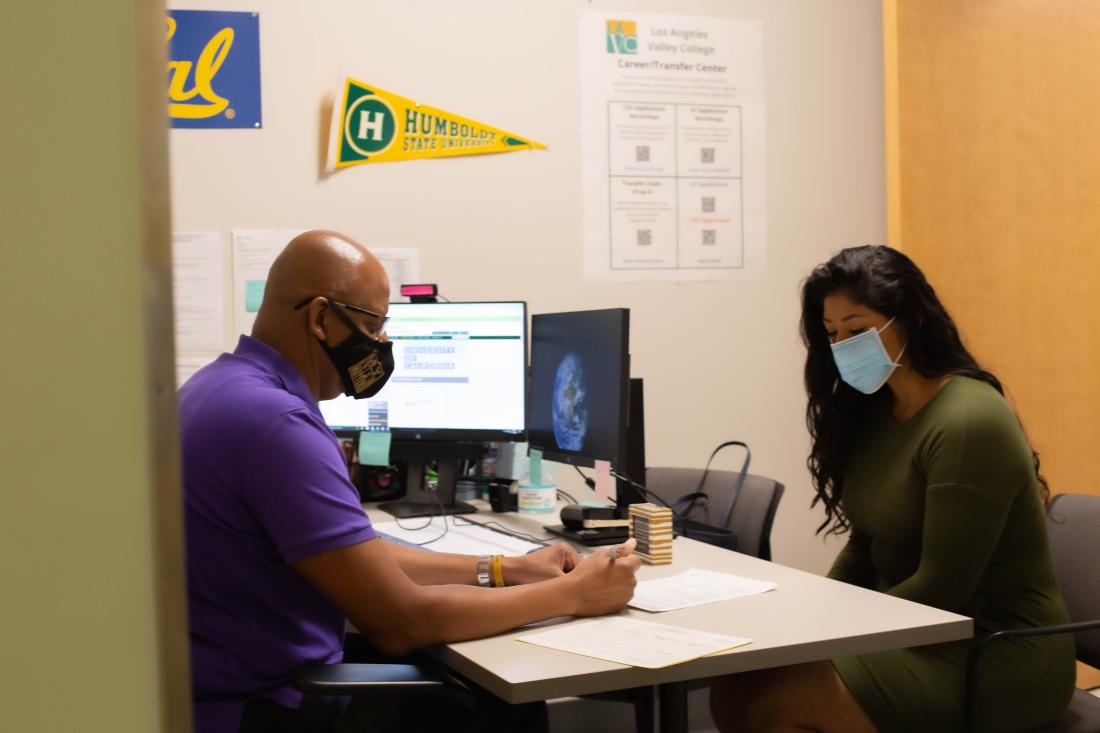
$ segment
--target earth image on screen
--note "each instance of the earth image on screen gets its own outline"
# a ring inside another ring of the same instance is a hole
[[[588,421],[585,376],[581,363],[576,354],[570,353],[563,358],[557,369],[553,391],[552,418],[555,437],[558,447],[565,450],[578,451],[582,449]]]

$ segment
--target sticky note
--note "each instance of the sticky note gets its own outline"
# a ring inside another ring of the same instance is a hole
[[[611,499],[613,491],[610,462],[607,461],[595,460],[595,494],[598,499],[609,500]]]
[[[266,284],[266,280],[247,280],[245,283],[245,311],[252,313],[257,312],[262,301]]]
[[[542,450],[532,449],[529,452],[529,464],[528,481],[531,486],[542,486]]]
[[[390,466],[390,450],[392,435],[389,431],[361,431],[359,437],[359,463],[363,465]]]

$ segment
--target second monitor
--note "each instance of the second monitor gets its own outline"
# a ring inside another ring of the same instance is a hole
[[[532,322],[531,381],[528,426],[528,441],[531,447],[541,450],[551,460],[591,467],[596,460],[610,461],[617,469],[622,457],[628,404],[629,358],[629,309],[621,308],[533,315]]]
[[[629,312],[627,308],[534,315],[532,321],[531,378],[528,414],[528,440],[531,447],[542,451],[550,460],[591,467],[598,461],[609,461],[618,474],[644,482],[645,460],[642,390],[641,379],[629,379]],[[589,528],[559,526],[546,529],[586,544],[606,544],[626,540],[626,527]],[[628,504],[645,501],[628,480],[618,479],[616,490],[617,514],[625,519]]]

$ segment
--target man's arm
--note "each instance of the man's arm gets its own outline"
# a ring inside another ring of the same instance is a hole
[[[293,567],[338,606],[348,620],[378,648],[397,657],[429,645],[480,638],[553,617],[575,615],[600,615],[620,611],[633,595],[638,558],[632,554],[633,539],[619,548],[618,559],[612,560],[607,551],[598,552],[581,561],[572,572],[542,582],[506,588],[490,589],[456,585],[419,585],[406,574],[385,542],[375,539],[312,556],[293,563]]]
[[[477,586],[476,569],[478,556],[430,552],[392,542],[383,541],[386,548],[405,574],[414,582],[421,585],[461,584]],[[579,561],[579,556],[568,544],[560,543],[521,557],[503,557],[503,570],[505,585],[519,585],[557,577],[572,570]]]

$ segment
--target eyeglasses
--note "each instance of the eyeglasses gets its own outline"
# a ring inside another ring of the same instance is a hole
[[[352,305],[336,301],[330,298],[326,298],[331,305],[339,306],[349,311],[370,316],[378,320],[376,323],[372,323],[367,329],[367,334],[371,336],[379,336],[385,332],[389,317],[367,309]],[[307,305],[314,300],[317,296],[313,296],[298,303],[294,306],[294,310],[299,310]],[[338,311],[336,311],[345,321],[348,325],[352,325],[350,320],[345,317]]]

